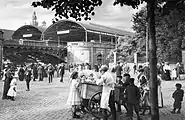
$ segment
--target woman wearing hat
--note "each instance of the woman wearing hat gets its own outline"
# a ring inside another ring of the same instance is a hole
[[[105,112],[107,108],[108,109],[110,106],[112,117],[113,120],[116,120],[116,112],[114,100],[113,89],[114,91],[114,85],[116,77],[115,78],[111,72],[108,72],[108,67],[105,65],[103,65],[100,69],[101,74],[102,74],[101,78],[96,81],[97,84],[99,85],[103,85],[102,94],[100,104],[100,108],[103,108],[104,110],[104,115],[105,113],[104,117],[105,117],[104,120],[108,119],[106,117],[106,112]]]

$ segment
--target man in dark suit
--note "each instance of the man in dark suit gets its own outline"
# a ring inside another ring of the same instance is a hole
[[[29,67],[27,67],[25,74],[25,78],[27,89],[26,91],[30,91],[30,83],[32,76],[31,68]]]
[[[122,76],[122,72],[123,70],[121,64],[120,66],[120,62],[118,62],[118,63],[115,69],[116,69],[116,76],[118,77]]]
[[[63,82],[63,78],[65,71],[65,67],[63,63],[62,62],[59,68],[59,69],[60,79],[61,77],[60,82]]]

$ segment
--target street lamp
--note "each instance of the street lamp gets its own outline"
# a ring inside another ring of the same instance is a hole
[[[0,81],[2,79],[1,75],[3,67],[2,58],[3,60],[3,43],[4,39],[3,34],[4,32],[0,30]]]

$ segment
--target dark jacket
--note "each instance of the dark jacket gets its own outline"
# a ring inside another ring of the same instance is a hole
[[[138,104],[140,99],[140,92],[138,87],[134,85],[128,85],[125,92],[126,96],[127,102],[133,104]]]
[[[31,70],[27,70],[25,73],[25,80],[27,81],[31,81],[31,74],[32,76]]]
[[[119,76],[123,76],[121,75],[122,73],[121,72],[123,71],[122,67],[119,65],[117,65],[115,69],[116,69],[116,75]]]

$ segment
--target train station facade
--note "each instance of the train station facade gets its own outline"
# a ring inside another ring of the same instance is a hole
[[[57,56],[63,61],[67,62],[69,64],[78,64],[87,62],[91,64],[91,65],[98,64],[103,64],[109,62],[106,58],[112,48],[113,50],[115,47],[116,42],[119,37],[130,36],[132,36],[132,33],[104,26],[91,23],[84,23],[68,20],[62,20],[53,24],[47,28],[46,29],[42,29],[32,25],[26,25],[22,26],[15,31],[14,32],[11,37],[12,38],[6,39],[4,40],[5,44],[4,48],[8,47],[10,43],[16,43],[15,46],[19,44],[19,47],[15,47],[18,48],[22,45],[32,46],[31,49],[37,49],[41,50],[41,52],[49,50],[52,51],[58,51],[62,54],[65,52],[61,52],[67,50],[67,54],[59,56],[57,52],[56,55]],[[36,54],[37,52],[33,53]]]

